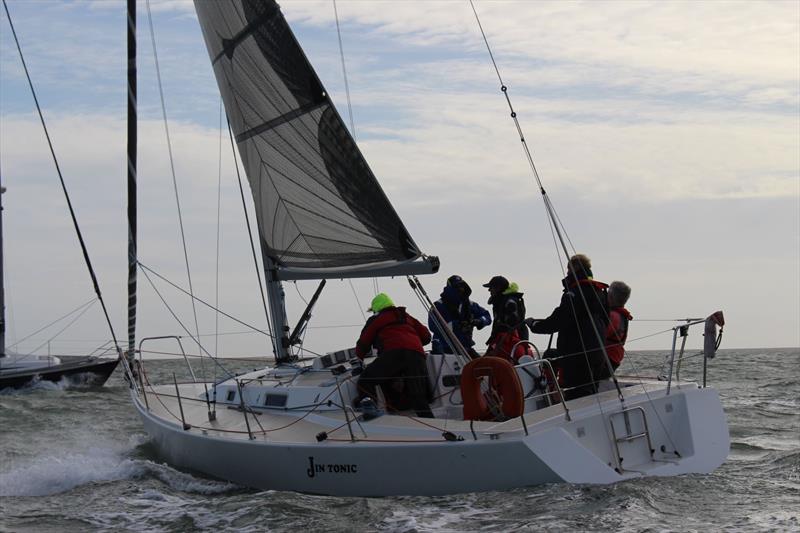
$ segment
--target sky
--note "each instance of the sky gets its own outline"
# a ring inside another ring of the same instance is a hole
[[[672,319],[705,316],[721,308],[727,319],[723,348],[800,347],[800,2],[755,2],[475,2],[476,7],[546,189],[576,250],[591,256],[597,280],[624,280],[632,287],[629,350],[670,349]],[[448,275],[459,274],[473,286],[473,300],[485,305],[487,295],[481,284],[499,273],[520,284],[530,316],[543,318],[559,303],[562,270],[536,186],[468,1],[376,2],[338,0],[337,5],[357,143],[419,247],[442,260],[441,273],[421,279],[434,300]],[[125,2],[7,1],[118,338],[126,337]],[[78,353],[110,338],[97,303],[56,337],[93,293],[4,12],[0,21],[0,170],[3,184],[5,275],[8,344],[20,351]],[[150,2],[193,288],[197,296],[258,329],[266,327],[230,146],[220,134],[220,98],[192,3],[174,0]],[[139,1],[139,261],[183,287],[188,286],[146,5]],[[343,117],[349,113],[332,1],[283,1],[280,7]],[[320,297],[304,347],[318,353],[353,346],[375,287],[373,280],[330,281]],[[153,278],[153,285],[139,273],[138,338],[196,331],[189,299]],[[270,350],[266,337],[200,306],[197,311],[202,344],[209,352],[229,357],[261,356]],[[312,281],[285,284],[290,322],[294,323],[316,287]],[[376,283],[418,318],[426,313],[401,278]],[[176,352],[174,342],[149,342],[149,351]],[[702,331],[692,332],[687,347],[702,346]],[[38,334],[37,329],[67,314],[68,318]],[[197,352],[197,346],[184,339],[186,350]]]

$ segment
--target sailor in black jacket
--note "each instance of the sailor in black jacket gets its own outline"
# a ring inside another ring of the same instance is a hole
[[[567,275],[562,281],[564,288],[560,304],[549,317],[543,320],[526,319],[526,322],[534,334],[550,334],[558,332],[556,366],[561,368],[566,399],[573,399],[595,393],[597,376],[601,374],[602,365],[607,364],[602,348],[603,336],[608,324],[606,284],[593,280],[590,259],[584,255],[578,254],[570,258]]]

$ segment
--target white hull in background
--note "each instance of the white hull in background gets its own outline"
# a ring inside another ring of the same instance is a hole
[[[630,409],[629,421],[636,427],[642,417],[633,414],[640,406],[645,412],[654,453],[648,453],[645,437],[618,443],[623,467],[619,469],[609,420],[614,419],[619,436],[624,422],[615,392],[568,402],[573,421],[566,421],[560,404],[526,415],[529,433],[526,437],[518,419],[503,423],[475,422],[476,441],[465,421],[423,420],[465,438],[461,441],[446,441],[439,430],[415,424],[407,417],[387,415],[361,424],[369,437],[365,439],[355,423],[356,440],[351,442],[346,428],[336,432],[340,439],[316,442],[316,433],[340,426],[345,420],[329,412],[307,416],[288,442],[279,432],[273,437],[261,435],[250,441],[246,432],[234,434],[193,427],[184,431],[181,421],[163,419],[151,410],[147,408],[132,391],[135,405],[159,454],[173,465],[248,487],[342,496],[436,495],[496,490],[556,482],[606,484],[643,476],[671,476],[690,473],[709,473],[718,467],[729,454],[729,436],[719,397],[715,390],[682,384],[666,396],[666,387],[638,395],[628,392],[625,408]],[[182,404],[187,423],[221,428],[228,420],[243,419],[241,411],[218,409],[218,421],[208,423],[205,402],[188,403],[184,397]],[[288,424],[302,415],[263,413],[261,425]],[[173,389],[172,399],[159,395],[161,407],[179,413]],[[196,392],[197,384],[187,385]],[[603,414],[597,404],[602,401]]]

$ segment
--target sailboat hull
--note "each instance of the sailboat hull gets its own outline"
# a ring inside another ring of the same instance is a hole
[[[557,416],[530,417],[528,436],[522,431],[481,422],[473,439],[467,422],[451,422],[449,427],[465,440],[447,441],[436,431],[403,434],[402,427],[395,429],[393,438],[377,434],[392,434],[390,415],[363,424],[368,439],[357,433],[354,442],[342,434],[340,439],[317,442],[312,431],[305,442],[283,442],[264,434],[251,440],[245,432],[225,435],[212,430],[242,412],[218,410],[221,422],[208,422],[204,403],[194,407],[183,401],[186,420],[203,427],[182,428],[182,423],[163,418],[142,404],[135,391],[132,396],[137,409],[159,454],[170,464],[248,487],[342,496],[434,495],[499,490],[556,482],[606,484],[644,476],[670,476],[689,473],[707,473],[718,467],[727,457],[729,446],[728,432],[718,395],[713,389],[674,390],[670,397],[631,400],[627,408],[644,409],[650,419],[663,418],[648,430],[654,447],[651,453],[642,442],[621,442],[615,448],[608,421],[621,411],[611,403],[575,402],[572,421]],[[163,397],[159,401],[174,414],[178,413],[178,406]],[[265,427],[271,422],[264,414],[261,424]],[[559,406],[549,408],[556,414]]]
[[[68,387],[91,387],[102,386],[112,374],[118,363],[119,359],[107,359],[89,358],[50,366],[24,370],[16,372],[7,372],[0,375],[0,389],[26,387],[40,381],[45,381],[57,383],[65,380]]]

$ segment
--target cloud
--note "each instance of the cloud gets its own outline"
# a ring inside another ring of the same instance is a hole
[[[799,53],[796,38],[800,24],[800,8],[796,3],[782,2],[743,3],[739,2],[536,2],[476,2],[476,7],[489,40],[500,59],[504,56],[521,57],[542,61],[562,61],[609,66],[618,65],[650,69],[656,68],[675,73],[701,73],[705,75],[769,78],[787,81],[796,79],[800,68],[795,60]],[[441,44],[474,50],[484,48],[475,19],[467,3],[437,2],[405,2],[393,4],[392,10],[380,3],[339,1],[340,22],[371,27],[373,32],[392,37],[406,45],[427,46]],[[290,20],[321,26],[330,25],[334,12],[327,2],[299,2],[284,6],[283,11]]]
[[[799,291],[794,280],[774,296],[748,289],[748,298],[761,304],[743,307],[729,289],[754,271],[775,279],[798,267],[796,245],[787,245],[798,223],[795,197],[737,198],[736,190],[723,197],[677,194],[671,200],[635,197],[647,191],[637,180],[664,188],[659,179],[609,177],[603,187],[591,189],[578,179],[548,188],[577,247],[593,255],[605,278],[625,279],[636,286],[636,315],[645,318],[709,312],[721,305],[740,323],[762,324],[757,309],[769,306],[782,317],[782,331],[771,334],[777,344],[792,344],[793,295]],[[446,141],[460,130],[454,127],[425,147],[396,142],[374,145],[366,142],[365,151],[414,238],[428,252],[442,256],[443,273],[423,281],[433,295],[449,273],[465,275],[474,285],[491,274],[504,273],[524,285],[532,314],[545,314],[557,300],[559,270],[542,208],[525,172],[508,173],[518,184],[503,175],[505,161],[516,167],[519,147],[489,144],[478,132],[470,151]],[[91,290],[41,133],[34,117],[4,117],[2,123],[3,177],[10,191],[4,196],[8,287],[16,332],[9,336],[16,339],[92,297]],[[51,120],[51,132],[118,334],[124,331],[126,265],[124,121],[103,115],[63,116]],[[171,125],[177,175],[195,289],[201,298],[214,302],[216,258],[216,203],[219,132],[176,120]],[[162,123],[156,120],[140,124],[139,221],[140,260],[182,286],[187,284]],[[265,326],[230,153],[223,145],[221,308],[259,327]],[[314,326],[358,325],[363,319],[348,283],[331,282],[315,315]],[[140,336],[183,332],[140,273]],[[574,155],[587,173],[603,171],[591,167],[607,153],[603,138],[624,135],[633,140],[647,132],[635,128],[625,133],[587,129],[586,149]],[[352,344],[357,327],[309,332],[309,349],[323,351]],[[99,307],[94,309],[54,347],[71,348],[67,340],[105,338]],[[256,355],[264,351],[265,341],[259,334],[222,337],[220,348],[229,355]],[[155,283],[191,332],[194,328],[188,299],[159,281]],[[381,288],[392,292],[419,315],[420,311],[405,294],[403,280],[380,280]],[[304,306],[293,284],[287,284],[290,316],[298,316]],[[200,333],[214,332],[214,314],[199,307]],[[763,342],[732,330],[729,335],[732,345],[749,346]],[[371,280],[354,281],[363,305],[371,293]],[[221,331],[244,331],[241,325],[222,319]],[[641,348],[665,347],[658,338],[635,345]],[[417,159],[436,171],[417,176]],[[476,153],[453,166],[448,151],[458,155]],[[301,283],[297,288],[307,299],[314,283]],[[661,161],[665,174],[673,163],[668,152]],[[644,323],[637,325],[637,336],[653,330]],[[743,247],[751,251],[746,261],[740,256]],[[554,149],[563,139],[557,136],[550,141]],[[683,287],[666,295],[664,287]],[[525,186],[531,188],[529,194],[517,194]],[[613,156],[625,160],[628,152]]]
[[[797,282],[769,295],[746,283],[755,271],[766,279],[784,279],[798,268],[797,230],[800,171],[798,6],[792,3],[563,3],[477,3],[543,181],[578,248],[595,256],[605,279],[623,278],[635,285],[637,317],[706,312],[722,304],[744,328],[727,331],[732,345],[797,344]],[[514,126],[467,4],[354,2],[338,1],[359,144],[417,243],[443,258],[443,274],[423,280],[433,296],[449,273],[459,272],[475,284],[494,273],[505,273],[525,285],[531,313],[546,314],[558,299],[558,264],[536,189]],[[124,217],[125,131],[124,39],[115,3],[98,2],[83,27],[74,21],[86,16],[85,4],[11,4],[32,39],[29,58],[66,178],[119,334],[124,328],[127,229]],[[3,31],[0,132],[6,223],[9,290],[18,338],[92,296],[50,160],[7,34]],[[190,3],[159,2],[153,8],[193,279],[197,293],[211,302],[215,291],[217,169],[219,144],[217,90]],[[169,167],[147,33],[140,33],[140,260],[182,285],[187,285]],[[221,306],[263,328],[264,319],[228,147],[223,146]],[[331,3],[285,2],[282,7],[343,115],[347,114]],[[364,320],[347,283],[331,283],[324,294],[313,325],[354,325]],[[164,334],[181,330],[140,275],[140,334]],[[310,331],[309,346],[318,351],[350,346],[358,329]],[[230,336],[220,341],[226,354],[257,355],[266,349],[261,336]],[[69,339],[105,337],[99,310],[93,308]],[[181,317],[192,317],[187,298],[159,284]],[[296,317],[304,306],[293,285],[287,284],[290,315]],[[380,280],[381,287],[405,299],[404,280]],[[214,314],[199,310],[201,332],[213,332]],[[371,280],[355,280],[362,305],[372,292]],[[780,325],[761,315],[764,308],[776,309]],[[297,286],[306,298],[314,288],[308,283]],[[223,320],[222,330],[240,330],[241,326]],[[646,340],[640,349],[666,346]],[[746,304],[737,288],[745,279]]]

